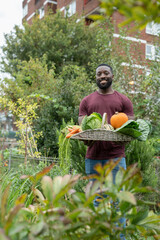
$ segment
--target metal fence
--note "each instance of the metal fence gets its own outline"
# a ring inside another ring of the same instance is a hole
[[[1,142],[0,149],[0,159],[2,162],[2,166],[6,167],[9,170],[13,168],[18,168],[19,165],[24,165],[25,160],[25,156],[20,154],[15,154],[12,150],[13,148],[18,146],[18,144],[16,140],[12,139],[0,139],[0,144]],[[48,157],[41,156],[37,158],[35,157],[27,156],[27,164],[29,164],[35,167],[41,163],[43,162],[44,163],[47,165],[49,165],[54,162],[54,163],[58,164],[58,158]],[[8,154],[4,156],[4,152],[7,147],[8,151]]]
[[[9,170],[13,168],[18,168],[19,165],[24,165],[25,157],[24,155],[17,154],[13,154],[11,150],[9,154],[7,158],[6,156],[4,160],[3,158],[3,165]],[[58,158],[46,157],[41,156],[41,157],[38,158],[27,156],[27,165],[29,165],[30,164],[33,168],[37,166],[38,165],[43,162],[44,163],[47,165],[49,165],[53,163],[59,164],[58,163]]]

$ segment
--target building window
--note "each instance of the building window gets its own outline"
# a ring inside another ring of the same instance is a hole
[[[84,0],[84,4],[86,5],[87,3],[91,1],[92,0]]]
[[[38,11],[40,20],[41,19],[44,17],[45,13],[44,7],[40,8]]]
[[[159,47],[147,44],[146,45],[146,59],[160,61],[160,48]]]
[[[147,34],[158,35],[160,34],[160,24],[152,22],[151,22],[147,24],[146,28],[146,32]]]
[[[154,50],[153,52],[154,46],[152,45],[148,45],[147,43],[146,48],[146,59],[153,60],[154,60],[153,55],[153,54]]]
[[[76,0],[72,1],[65,9],[65,16],[69,16],[69,17],[76,13]]]
[[[155,47],[155,60],[160,61],[160,47]]]
[[[36,4],[41,0],[35,0],[35,4]]]
[[[25,17],[28,13],[28,4],[26,4],[23,8],[23,17]]]

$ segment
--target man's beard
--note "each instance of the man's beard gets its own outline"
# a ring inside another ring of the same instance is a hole
[[[105,89],[109,88],[112,84],[112,78],[108,78],[105,84],[103,84],[102,86],[101,81],[97,80],[99,81],[96,81],[97,85],[100,89]]]

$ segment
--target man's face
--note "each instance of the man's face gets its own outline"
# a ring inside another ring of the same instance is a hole
[[[113,77],[113,75],[110,68],[107,66],[101,66],[97,68],[96,71],[96,80],[97,86],[101,89],[106,89],[110,87],[112,83]]]

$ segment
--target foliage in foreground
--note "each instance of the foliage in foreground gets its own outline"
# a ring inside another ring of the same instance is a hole
[[[151,203],[136,199],[136,193],[154,191],[148,187],[140,187],[142,179],[139,171],[135,165],[128,167],[126,171],[121,168],[117,176],[115,186],[112,182],[112,170],[118,162],[109,162],[103,169],[100,164],[95,168],[99,174],[94,176],[96,180],[93,185],[89,183],[86,187],[85,193],[75,191],[73,187],[81,177],[80,175],[70,176],[72,175],[58,176],[53,179],[48,176],[44,176],[51,170],[52,165],[45,168],[34,176],[22,176],[21,179],[29,179],[32,183],[32,190],[34,197],[32,205],[28,207],[24,207],[25,200],[27,199],[27,193],[18,198],[13,208],[8,212],[6,211],[7,199],[9,192],[10,184],[3,193],[1,200],[1,228],[0,235],[1,239],[11,239],[15,240],[32,239],[58,239],[103,239],[108,236],[111,239],[117,240],[120,239],[119,234],[123,233],[133,239],[137,239],[137,233],[144,237],[151,236],[158,240],[160,236],[160,217],[147,209]],[[102,197],[99,205],[96,209],[92,203],[95,196],[102,196],[102,194],[108,194],[107,198]],[[128,223],[125,229],[119,222],[120,218],[126,217]],[[41,179],[41,190],[35,187],[37,182]]]
[[[126,20],[122,22],[121,26],[126,25],[134,21],[137,25],[136,28],[142,29],[149,23],[153,21],[156,23],[160,23],[160,1],[158,0],[154,1],[150,0],[133,0],[135,1],[129,0],[122,0],[124,1],[118,0],[101,0],[101,10],[107,17],[112,15],[114,11],[117,11],[124,16],[125,16]],[[96,15],[96,16],[98,20],[102,20],[105,18],[104,17]]]

